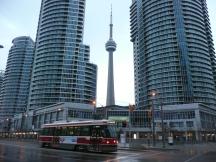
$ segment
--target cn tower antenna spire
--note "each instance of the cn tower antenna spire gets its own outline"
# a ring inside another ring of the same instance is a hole
[[[110,22],[110,40],[112,40],[113,33],[113,29],[112,18],[112,3],[111,5],[111,9]]]
[[[113,53],[116,49],[116,44],[114,40],[113,39],[113,30],[112,9],[112,4],[111,6],[110,23],[110,35],[109,39],[106,44],[105,46],[107,51],[108,51],[109,55],[108,70],[108,75],[107,90],[107,94],[106,105],[108,106],[115,105],[115,101],[114,86],[114,75],[113,70],[114,72],[113,63]]]
[[[111,6],[111,23],[109,24],[112,24],[112,3]]]

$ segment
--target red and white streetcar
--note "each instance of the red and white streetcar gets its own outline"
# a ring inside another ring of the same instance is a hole
[[[49,124],[45,124],[43,125],[39,135],[39,140],[41,147],[48,146],[48,147],[57,148],[70,149],[82,151],[106,152],[113,152],[117,151],[117,146],[118,142],[116,136],[115,124],[114,123],[107,120],[92,120],[90,121],[82,121],[62,122]]]

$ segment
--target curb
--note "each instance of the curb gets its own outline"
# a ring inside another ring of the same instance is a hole
[[[147,151],[147,149],[143,148],[144,149],[138,148],[133,148],[123,147],[119,147],[118,150],[122,150],[133,151]]]
[[[178,151],[181,149],[175,148],[158,148],[154,147],[156,148],[150,147],[137,148],[123,147],[118,147],[118,150],[122,150],[135,151],[146,151],[150,150],[165,151]]]

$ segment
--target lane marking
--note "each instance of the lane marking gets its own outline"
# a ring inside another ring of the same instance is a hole
[[[130,155],[126,156],[123,156],[109,160],[103,161],[105,162],[109,162],[116,161],[130,157],[132,157],[137,156],[135,157],[143,156],[143,154],[141,153],[137,154]],[[149,154],[143,157],[150,157],[155,156],[163,153],[161,152],[156,152],[158,153]]]
[[[185,162],[189,162],[200,156],[206,154],[204,153],[202,154],[198,154],[184,161]]]

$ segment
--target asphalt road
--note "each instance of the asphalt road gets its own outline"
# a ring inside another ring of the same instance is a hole
[[[116,153],[103,154],[99,153],[91,153],[79,152],[64,150],[53,149],[45,148],[40,148],[37,143],[20,141],[10,141],[0,140],[0,161],[3,162],[216,162],[216,144],[195,145],[183,146],[182,149],[176,150],[165,151],[155,150],[144,150],[136,151],[124,150],[120,150]]]

